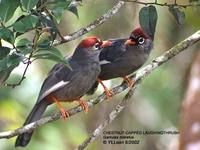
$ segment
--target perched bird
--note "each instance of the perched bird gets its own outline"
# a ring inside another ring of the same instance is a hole
[[[47,106],[55,102],[60,111],[63,118],[66,118],[68,114],[64,110],[61,106],[59,102],[67,102],[78,101],[81,106],[86,112],[88,109],[86,103],[80,99],[92,86],[96,80],[100,72],[99,55],[100,51],[99,51],[102,47],[106,46],[111,42],[101,41],[93,36],[82,40],[71,57],[68,59],[71,69],[62,64],[56,64],[49,73],[47,78],[45,80],[40,91],[39,96],[35,105],[26,120],[24,126],[39,119],[40,119],[45,110],[46,110]],[[29,142],[33,133],[33,131],[25,133],[18,136],[16,141],[15,146],[26,146]]]
[[[112,42],[112,45],[104,47],[100,53],[99,58],[101,66],[101,71],[98,77],[98,79],[88,93],[89,94],[93,94],[97,88],[99,82],[103,87],[106,95],[108,99],[112,94],[106,87],[103,83],[102,80],[107,80],[119,77],[122,77],[127,83],[130,87],[133,83],[133,81],[126,76],[132,73],[142,66],[148,58],[151,50],[153,46],[153,40],[152,42],[153,37],[148,36],[141,28],[135,28],[137,29],[133,30],[129,38],[115,39],[108,40]]]

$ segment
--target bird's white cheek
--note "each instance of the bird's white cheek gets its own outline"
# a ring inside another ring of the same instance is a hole
[[[101,62],[100,60],[100,65],[108,64],[112,62],[106,60],[102,60]]]

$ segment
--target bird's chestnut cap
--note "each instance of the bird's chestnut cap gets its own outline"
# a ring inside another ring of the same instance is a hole
[[[137,27],[139,28],[134,29],[131,34],[132,35],[134,35],[136,37],[142,37],[146,39],[147,39],[151,38],[143,31],[141,27]]]
[[[102,41],[95,36],[92,36],[88,37],[84,39],[80,42],[79,47],[83,48],[87,48],[92,47],[96,45],[97,45],[101,48],[111,45],[113,43],[110,41]]]
[[[134,29],[131,34],[130,38],[125,42],[125,45],[133,45],[137,44],[136,41],[133,40],[132,37],[134,38],[139,37],[143,37],[145,39],[149,39],[150,37],[139,27],[135,29]]]

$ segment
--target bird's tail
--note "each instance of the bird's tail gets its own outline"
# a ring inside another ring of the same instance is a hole
[[[48,105],[48,102],[44,100],[41,101],[35,105],[27,118],[23,126],[24,126],[30,123],[40,119],[42,115],[46,109]],[[15,147],[21,146],[24,147],[30,142],[33,132],[34,131],[30,131],[30,132],[23,133],[18,136],[15,143]]]
[[[91,88],[91,89],[85,94],[90,95],[94,94],[98,87],[99,83],[96,81]]]

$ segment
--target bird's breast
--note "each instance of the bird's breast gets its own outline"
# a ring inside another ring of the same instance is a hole
[[[98,63],[92,63],[90,64],[81,66],[79,70],[75,73],[71,80],[63,89],[56,91],[56,94],[60,101],[73,101],[79,98],[86,94],[85,93],[89,91],[92,86],[95,82],[100,72],[100,67]]]

